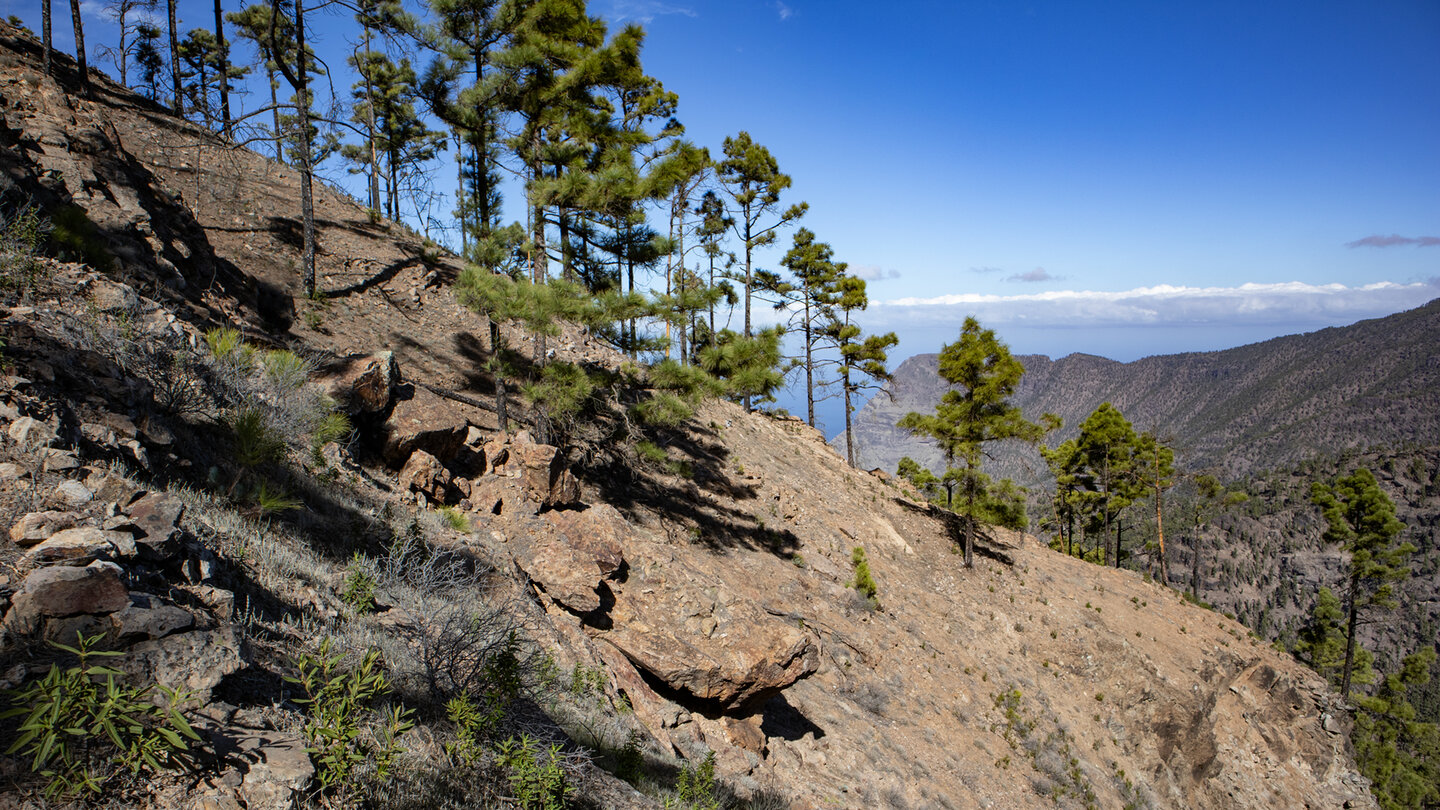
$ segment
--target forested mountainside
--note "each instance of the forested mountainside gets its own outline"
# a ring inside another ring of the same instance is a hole
[[[1029,535],[987,531],[975,569],[957,564],[955,521],[903,487],[851,469],[808,427],[712,398],[680,425],[648,429],[626,421],[621,400],[653,397],[634,365],[572,326],[549,342],[555,356],[613,372],[616,381],[551,445],[527,431],[535,408],[516,393],[512,431],[498,425],[493,332],[448,289],[461,263],[327,188],[316,189],[316,297],[303,295],[296,224],[297,172],[179,119],[98,75],[82,96],[74,63],[60,55],[46,77],[34,39],[0,23],[0,135],[5,197],[0,395],[0,510],[9,534],[0,546],[0,677],[7,692],[0,738],[18,741],[0,768],[0,806],[39,806],[46,785],[83,803],[165,808],[754,807],[1123,807],[1376,807],[1354,763],[1344,705],[1321,678],[1228,620],[1140,577],[1055,554]],[[138,747],[112,746],[93,716],[105,688],[134,720],[113,732]],[[119,653],[86,663],[52,642]],[[507,322],[498,337],[524,346],[526,330]],[[57,735],[46,706],[77,720]],[[40,235],[34,213],[55,227]]]
[[[1102,402],[1111,401],[1139,430],[1153,429],[1175,446],[1178,464],[1189,470],[1209,469],[1228,479],[1341,451],[1432,444],[1440,433],[1440,303],[1440,298],[1416,309],[1383,318],[1276,339],[1222,351],[1155,356],[1127,363],[1077,353],[1057,360],[1035,355],[1018,356],[1026,370],[1013,399],[1032,420],[1049,411],[1063,418],[1065,427],[1049,443],[1074,437],[1080,423]],[[938,453],[894,426],[909,411],[930,411],[946,389],[937,372],[937,354],[912,356],[896,369],[889,396],[876,395],[855,416],[861,466],[892,470],[905,454],[933,468],[941,467]],[[1028,484],[1044,477],[1045,466],[1034,452],[1018,445],[1003,452],[991,471]]]

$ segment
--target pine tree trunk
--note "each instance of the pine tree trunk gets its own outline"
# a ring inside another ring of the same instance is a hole
[[[499,323],[492,317],[488,317],[489,325],[491,355],[494,366],[493,372],[496,395],[498,426],[503,433],[508,433],[508,402],[507,387],[503,367],[502,347]]]
[[[178,116],[183,113],[182,96],[182,91],[179,68],[177,19],[176,14],[176,0],[167,0],[167,6],[170,62],[173,94],[172,103],[172,112]]]
[[[848,366],[843,366],[842,371],[842,387],[844,399],[845,427],[847,458],[849,465],[854,469],[857,465],[856,453],[854,446],[854,439],[852,419],[852,406],[850,378]]]
[[[1161,581],[1167,588],[1169,585],[1169,577],[1163,529],[1163,519],[1162,492],[1157,478],[1155,495],[1156,503],[1157,532],[1159,548],[1159,557]]]
[[[1342,673],[1341,696],[1348,700],[1350,696],[1350,691],[1355,648],[1358,611],[1357,597],[1358,581],[1352,576],[1350,584],[1348,599],[1349,603],[1346,639],[1346,649]]]
[[[42,33],[43,67],[44,75],[51,76],[52,29],[52,21],[51,0],[42,0]]]
[[[272,68],[267,68],[267,76],[270,88],[273,132],[274,132],[275,158],[277,162],[284,164],[283,140],[278,102],[276,71]]]
[[[71,0],[70,4],[75,43],[76,58],[82,93],[88,94],[90,85],[89,84],[88,72],[80,7],[80,0]]]
[[[964,567],[973,569],[975,524],[975,490],[972,478],[967,477],[966,489],[967,493],[967,502],[966,529],[964,553]]]
[[[217,42],[219,89],[221,104],[222,130],[227,139],[233,140],[232,122],[228,86],[228,73],[229,69],[227,44],[224,37],[222,8],[220,0],[214,0],[215,35]]]
[[[363,37],[364,68],[361,73],[363,79],[367,108],[366,124],[367,130],[367,140],[370,153],[369,190],[370,208],[379,213],[380,205],[378,155],[373,88],[370,75],[372,64],[370,60],[371,40],[371,29],[368,20],[362,25]]]
[[[316,289],[315,244],[315,229],[313,199],[313,171],[309,128],[311,104],[308,88],[308,70],[306,64],[305,26],[303,16],[303,0],[294,0],[295,11],[296,53],[297,66],[296,77],[298,81],[297,96],[299,107],[299,130],[297,140],[300,163],[303,230],[303,253],[302,284],[305,297],[313,297]]]
[[[807,299],[805,303],[804,320],[805,362],[807,406],[807,424],[811,427],[815,427],[813,367],[814,369],[813,353],[812,326],[810,320],[810,303],[807,292]]]
[[[119,68],[121,85],[128,88],[128,58],[129,54],[128,21],[128,9],[125,3],[121,2],[116,7],[120,32],[118,68]]]

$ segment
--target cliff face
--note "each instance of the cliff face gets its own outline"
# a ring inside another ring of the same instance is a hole
[[[2,504],[27,544],[4,547],[0,605],[10,632],[23,620],[46,632],[125,625],[123,603],[39,609],[47,562],[101,559],[105,578],[156,613],[146,633],[192,662],[223,649],[225,665],[203,681],[211,731],[287,773],[262,783],[262,768],[222,763],[199,783],[152,788],[151,805],[233,800],[278,807],[309,786],[294,731],[302,723],[280,676],[323,636],[349,650],[382,649],[405,702],[425,706],[429,639],[441,638],[455,616],[500,616],[577,685],[567,692],[538,675],[523,726],[602,764],[628,737],[645,753],[645,795],[591,766],[579,802],[594,807],[658,807],[653,785],[713,750],[720,780],[737,797],[789,807],[1054,807],[1055,797],[1084,805],[1194,808],[1374,806],[1349,756],[1344,713],[1319,678],[1226,620],[1128,572],[1107,570],[1052,553],[1028,536],[994,531],[969,571],[955,553],[959,527],[901,487],[851,469],[808,427],[712,401],[683,427],[653,437],[668,455],[662,465],[627,452],[603,409],[558,449],[497,432],[486,323],[456,305],[446,286],[459,263],[433,254],[396,225],[371,223],[354,203],[326,189],[319,194],[321,303],[298,297],[294,172],[174,120],[106,81],[86,100],[35,71],[32,41],[0,29],[0,98],[9,189],[54,209],[74,205],[93,226],[90,253],[114,258],[111,267],[51,262],[30,299],[5,306],[4,455],[11,484]],[[257,523],[211,481],[230,463],[215,415],[163,407],[160,374],[120,362],[146,346],[202,346],[205,329],[238,325],[251,340],[315,357],[320,382],[354,405],[356,439],[323,448],[323,463],[294,460],[287,475],[306,509]],[[385,807],[423,800],[450,762],[439,746],[455,732],[432,705]],[[382,610],[365,614],[344,600],[357,551],[376,560]],[[51,541],[62,522],[95,530],[105,542],[49,557],[25,550]],[[618,367],[622,359],[573,329],[553,344],[558,356]],[[410,542],[472,573],[421,580],[408,573]],[[853,548],[863,547],[878,587],[878,608],[851,589]],[[172,607],[189,616],[194,632],[157,623]],[[154,677],[201,677],[174,663],[153,667]],[[32,518],[53,491],[61,518]],[[463,519],[440,520],[442,504]]]

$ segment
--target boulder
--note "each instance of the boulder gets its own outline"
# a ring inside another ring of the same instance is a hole
[[[394,467],[402,465],[415,450],[423,450],[443,462],[450,460],[462,445],[469,427],[467,419],[457,406],[445,399],[422,388],[407,386],[410,396],[397,401],[384,425],[385,437],[382,453],[385,461]]]
[[[451,489],[451,474],[437,458],[423,450],[414,450],[398,476],[402,491],[414,491],[422,493],[435,502],[446,503]]]
[[[578,504],[582,498],[579,482],[566,466],[557,447],[530,442],[528,435],[522,433],[517,436],[510,447],[511,464],[518,468],[526,493],[543,508],[553,508]]]
[[[219,780],[220,784],[230,786],[233,791],[205,797],[203,802],[191,805],[196,810],[287,810],[302,803],[303,795],[314,777],[314,767],[307,752],[305,738],[297,732],[249,728],[238,725],[214,726],[202,723],[196,727],[206,738],[224,772]]]
[[[556,530],[558,538],[568,546],[576,551],[603,577],[610,577],[625,564],[622,541],[629,531],[627,522],[615,507],[608,504],[600,504],[581,511],[547,512],[544,517]]]
[[[48,423],[29,417],[22,417],[12,422],[7,431],[10,438],[23,448],[28,448],[38,446],[48,446],[58,440],[58,433],[56,427]]]
[[[707,704],[717,712],[743,714],[818,669],[819,650],[810,634],[794,622],[772,615],[752,600],[736,594],[715,579],[712,572],[696,569],[657,548],[653,559],[631,560],[625,586],[616,589],[616,601],[610,612],[614,627],[602,635],[637,667],[675,691]]]
[[[185,508],[178,496],[170,493],[151,493],[142,497],[129,506],[128,512],[131,522],[137,530],[136,543],[160,558],[167,557],[174,553],[180,532],[179,523]]]
[[[82,507],[94,499],[94,493],[78,481],[70,480],[60,482],[46,499],[46,504],[53,507],[72,509]]]
[[[125,532],[106,531],[95,527],[78,527],[63,530],[54,534],[28,551],[26,555],[41,565],[61,563],[69,565],[85,565],[97,559],[125,559],[135,556],[136,546],[130,534]]]
[[[323,365],[315,374],[316,380],[342,411],[352,416],[384,414],[390,409],[401,377],[393,352],[383,351],[367,355],[350,355]]]
[[[74,527],[77,522],[77,516],[70,511],[45,511],[28,513],[17,521],[11,528],[9,534],[12,541],[22,546],[30,546],[47,539],[57,532]]]
[[[127,641],[139,638],[159,639],[193,627],[195,622],[194,616],[178,606],[167,604],[148,594],[131,593],[132,604],[110,615],[114,634],[119,639]]]
[[[18,613],[21,620],[43,617],[63,617],[84,614],[108,614],[130,605],[129,592],[120,578],[118,569],[108,565],[92,565],[87,567],[55,566],[38,569],[27,577],[20,592],[16,596],[12,613]]]
[[[202,704],[209,703],[211,690],[226,676],[241,669],[245,664],[239,632],[234,625],[225,625],[215,630],[196,630],[171,635],[133,645],[125,656],[114,659],[108,664],[128,674],[141,683],[156,682],[179,690],[194,692],[194,698]]]

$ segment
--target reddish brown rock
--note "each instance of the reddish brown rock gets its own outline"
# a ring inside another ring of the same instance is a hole
[[[405,462],[415,450],[423,450],[444,462],[452,458],[462,445],[470,424],[457,406],[423,388],[413,387],[411,397],[396,402],[384,426],[386,434],[383,449],[383,455],[388,464],[398,466]]]
[[[527,434],[521,434],[511,443],[510,451],[527,493],[544,508],[551,508],[572,505],[580,502],[581,494],[579,482],[566,466],[563,457],[555,446],[532,443]]]
[[[74,513],[62,511],[30,512],[18,520],[11,528],[9,534],[12,541],[22,546],[30,546],[47,539],[55,533],[74,527],[78,519]]]
[[[545,519],[555,527],[560,540],[575,551],[603,577],[609,577],[624,565],[622,538],[628,533],[628,525],[621,514],[613,506],[602,504],[580,511],[554,511],[545,513]]]
[[[317,381],[342,411],[353,416],[385,413],[391,406],[401,376],[393,352],[383,351],[374,354],[346,356],[323,366],[316,373]]]
[[[83,565],[100,558],[123,559],[136,555],[136,545],[128,532],[107,531],[93,527],[79,527],[59,531],[32,548],[27,554],[37,563],[43,565],[58,563],[73,565]]]
[[[399,475],[399,483],[402,490],[421,492],[434,502],[446,503],[450,492],[451,474],[437,458],[423,450],[414,450]]]
[[[632,575],[612,610],[613,628],[603,636],[624,653],[632,663],[675,690],[707,702],[722,712],[741,712],[763,702],[818,669],[818,648],[807,632],[764,611],[753,602],[743,599],[730,600],[723,586],[703,590],[642,588]],[[700,599],[709,593],[717,595],[709,605]]]

